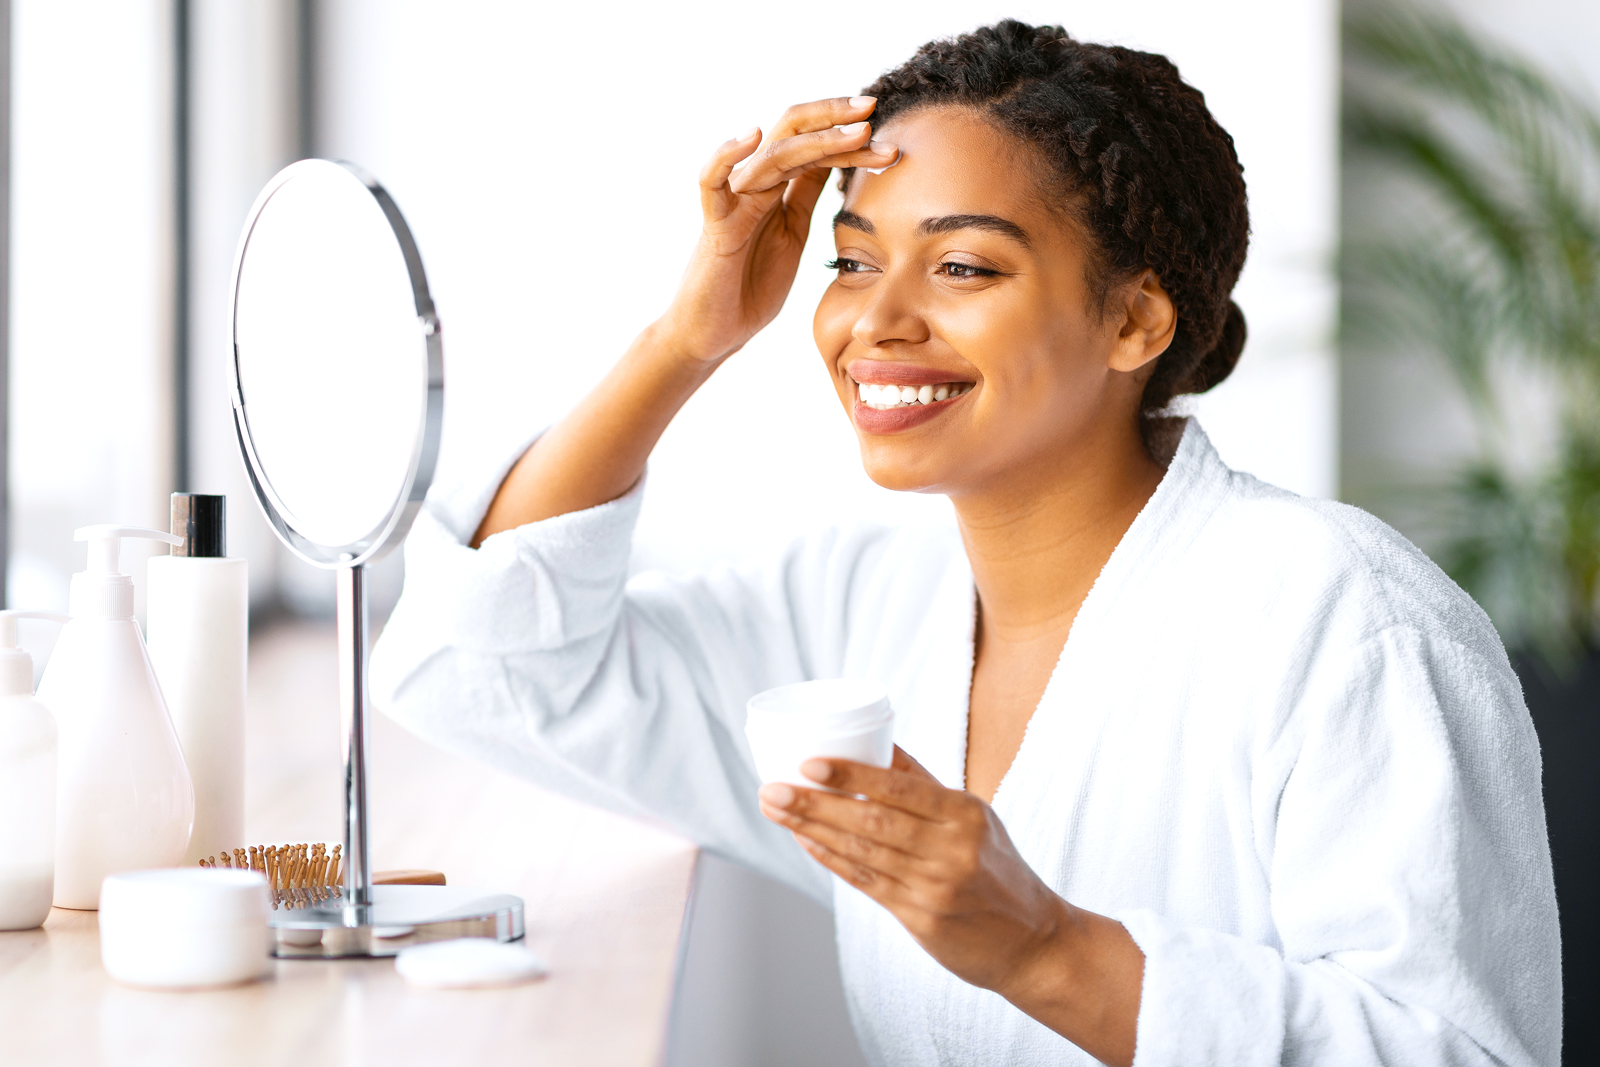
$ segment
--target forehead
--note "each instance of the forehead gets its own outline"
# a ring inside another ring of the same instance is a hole
[[[923,219],[952,215],[995,215],[1017,223],[1031,234],[1057,229],[1059,221],[1048,208],[1039,178],[1039,162],[1030,149],[971,110],[954,108],[927,108],[891,119],[873,138],[899,145],[901,161],[879,176],[857,168],[844,198],[844,208],[872,220],[877,226],[915,225]]]

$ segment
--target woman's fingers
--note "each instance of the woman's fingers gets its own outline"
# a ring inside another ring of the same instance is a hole
[[[771,138],[748,163],[732,173],[729,185],[737,193],[751,193],[767,190],[807,170],[840,166],[886,166],[896,158],[898,147],[882,142],[872,142],[870,123],[857,122],[841,127],[813,131],[786,138]]]
[[[802,764],[800,770],[809,778],[840,792],[865,796],[882,804],[933,821],[943,821],[950,816],[953,796],[963,795],[946,788],[911,758],[906,755],[903,761],[885,769],[842,759],[811,759]]]
[[[867,118],[875,108],[876,101],[874,97],[856,96],[850,97],[829,98],[793,105],[785,111],[771,131],[774,141],[790,137],[796,134],[825,130],[831,127],[846,125]]]
[[[790,180],[783,195],[783,203],[788,227],[802,242],[809,228],[816,204],[827,182],[830,171],[826,169],[815,169],[803,173]]]
[[[933,824],[914,815],[867,800],[794,787],[783,783],[774,783],[763,787],[759,794],[761,810],[766,817],[788,829],[815,837],[837,851],[863,859],[876,850],[890,850],[908,859],[919,856],[925,851],[927,832]]]
[[[775,126],[763,147],[758,126],[719,146],[700,174],[702,209],[708,217],[722,219],[732,213],[740,195],[764,193],[821,169],[823,177],[815,180],[815,195],[809,178],[801,190],[786,189],[784,199],[789,210],[810,210],[825,183],[827,171],[834,168],[887,166],[899,155],[895,145],[871,141],[871,127],[865,120],[877,103],[871,96],[820,100],[790,107]]]
[[[699,179],[703,211],[709,216],[720,218],[728,214],[736,201],[736,195],[728,188],[728,180],[737,164],[746,159],[759,147],[761,140],[761,128],[754,127],[720,145],[702,170]]]
[[[763,814],[798,836],[817,842],[836,854],[900,881],[911,879],[921,873],[917,857],[899,849],[825,821],[800,816],[762,804]]]
[[[822,843],[803,834],[795,833],[795,839],[809,854],[830,871],[890,909],[910,897],[910,889],[890,873],[832,850]]]
[[[895,745],[893,749],[891,768],[895,770],[911,773],[929,781],[937,782],[936,778],[919,763],[899,746]]]

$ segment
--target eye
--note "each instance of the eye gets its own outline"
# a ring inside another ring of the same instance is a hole
[[[999,272],[970,264],[951,261],[947,261],[940,264],[940,270],[948,276],[956,278],[978,278],[995,276]]]
[[[826,269],[838,271],[840,273],[861,273],[871,269],[859,261],[841,257],[828,261],[825,265]]]

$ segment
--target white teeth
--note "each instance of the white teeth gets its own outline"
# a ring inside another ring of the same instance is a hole
[[[928,405],[959,396],[970,390],[973,383],[943,383],[938,385],[902,386],[858,383],[858,396],[862,404],[876,409],[883,410],[919,404]]]

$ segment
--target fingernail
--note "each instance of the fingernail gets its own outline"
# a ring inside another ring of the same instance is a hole
[[[753,126],[734,139],[738,142],[743,142],[759,135],[761,131],[759,126]]]
[[[871,151],[877,154],[884,155],[894,155],[897,151],[897,147],[891,143],[883,142],[875,139],[870,141],[867,147]]]
[[[776,807],[786,808],[792,804],[796,797],[795,791],[791,786],[781,783],[770,783],[761,787],[759,794],[762,800]]]
[[[855,96],[849,99],[850,106],[855,109],[862,109],[873,105],[876,101],[876,97],[866,96]]]
[[[843,135],[848,136],[853,136],[860,133],[866,128],[867,124],[865,121],[860,121],[841,127],[839,132]]]
[[[831,779],[833,772],[832,765],[821,759],[810,759],[801,764],[800,770],[807,778],[820,783],[825,783]]]

